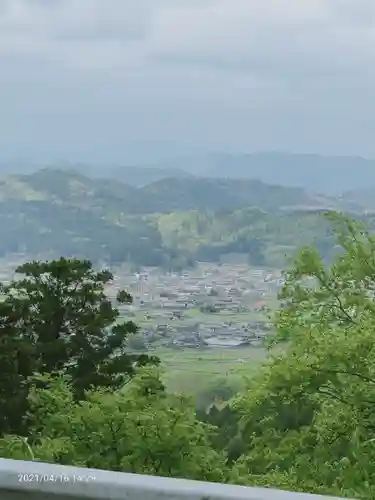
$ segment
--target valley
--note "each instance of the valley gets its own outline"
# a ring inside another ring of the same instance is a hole
[[[292,465],[298,455],[305,471],[312,449],[299,451],[300,442],[322,439],[325,464],[333,450],[326,446],[325,428],[334,435],[338,413],[350,424],[353,412],[338,405],[352,394],[354,401],[371,392],[368,374],[372,368],[373,295],[375,218],[368,205],[352,194],[349,199],[312,194],[304,190],[235,179],[162,179],[140,187],[86,177],[76,172],[44,170],[26,176],[10,177],[0,184],[0,280],[3,284],[0,305],[2,332],[2,404],[5,410],[0,424],[4,437],[1,456],[23,458],[25,453],[17,448],[24,429],[26,407],[34,419],[41,417],[47,445],[32,437],[33,452],[38,460],[72,463],[83,454],[82,464],[120,470],[160,473],[159,462],[174,453],[179,461],[182,448],[195,452],[193,478],[201,478],[201,461],[213,456],[219,465],[208,463],[207,470],[218,470],[218,479],[242,460],[253,460],[262,474],[271,457],[278,467],[287,448]],[[111,463],[103,463],[102,451],[92,462],[94,436],[99,436],[94,448],[122,450]],[[349,382],[347,367],[358,370],[359,379]],[[129,462],[129,443],[133,446],[138,465]],[[150,449],[154,455],[155,468],[147,469]],[[283,269],[292,269],[285,288]],[[177,476],[167,461],[166,475]],[[332,399],[331,389],[340,391],[338,400]],[[312,277],[316,286],[305,290]],[[249,469],[247,465],[242,477],[247,481]],[[367,224],[369,234],[363,230],[362,221]],[[354,412],[358,416],[362,399]]]
[[[322,214],[327,210],[361,210],[368,223],[374,227],[373,216],[355,204],[347,204],[342,198],[316,195],[299,188],[270,185],[254,180],[184,177],[158,179],[140,187],[123,184],[112,179],[100,179],[83,175],[82,171],[45,169],[27,175],[9,176],[0,183],[0,254],[1,282],[12,280],[12,269],[27,261],[57,258],[61,256],[90,259],[97,269],[108,268],[114,273],[114,281],[106,293],[114,298],[118,289],[123,288],[133,296],[133,304],[120,307],[120,320],[132,320],[139,330],[128,342],[128,353],[155,355],[160,359],[168,389],[195,393],[218,377],[241,380],[241,373],[248,373],[267,357],[266,338],[272,331],[272,312],[279,307],[277,295],[283,283],[281,272],[301,246],[313,244],[327,262],[333,257],[334,245],[330,222]]]
[[[108,291],[109,296],[115,297],[118,289],[125,287],[133,296],[133,304],[120,307],[121,319],[133,320],[139,327],[138,333],[129,340],[129,352],[153,354],[160,358],[168,390],[199,395],[203,389],[221,378],[229,379],[231,384],[240,383],[243,375],[256,371],[267,356],[266,339],[272,332],[270,319],[278,304],[277,295],[283,282],[280,272],[276,270],[251,268],[247,265],[199,263],[194,270],[186,270],[180,273],[166,273],[157,268],[144,268],[141,273],[130,273],[126,266],[115,270],[114,283]]]

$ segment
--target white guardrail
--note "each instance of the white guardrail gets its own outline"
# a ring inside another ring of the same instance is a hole
[[[82,500],[86,499],[95,500],[320,500],[335,500],[331,497],[285,492],[278,490],[245,487],[178,479],[157,477],[124,473],[111,472],[100,470],[71,467],[35,462],[0,459],[0,500]]]

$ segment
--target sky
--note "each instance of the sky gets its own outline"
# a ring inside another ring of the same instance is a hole
[[[375,1],[370,0],[0,0],[0,159],[27,158],[37,162],[74,161],[105,163],[145,163],[180,156],[212,152],[246,152],[270,150],[332,154],[375,156]]]

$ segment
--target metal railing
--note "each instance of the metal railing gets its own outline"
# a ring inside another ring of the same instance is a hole
[[[329,500],[329,497],[285,492],[278,490],[245,487],[178,479],[157,477],[134,474],[112,472],[100,470],[71,467],[35,462],[0,459],[0,500],[7,500],[164,500],[320,500]]]

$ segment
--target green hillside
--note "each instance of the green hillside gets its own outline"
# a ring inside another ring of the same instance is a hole
[[[320,207],[341,208],[335,200],[312,196],[301,189],[267,185],[257,181],[242,181],[223,179],[167,179],[137,188],[113,180],[91,179],[77,172],[45,169],[30,175],[12,176],[0,183],[0,254],[5,255],[10,252],[23,252],[31,256],[50,255],[84,256],[95,261],[121,262],[130,261],[139,265],[153,265],[169,267],[183,267],[197,260],[219,261],[223,254],[242,253],[253,264],[281,265],[285,254],[290,255],[298,245],[313,242],[324,251],[330,248],[329,237],[324,221],[316,212]]]
[[[311,195],[301,188],[285,187],[274,185],[269,185],[257,180],[251,180],[196,178],[183,179],[179,178],[164,179],[146,186],[140,191],[155,203],[153,211],[163,212],[197,210],[211,210],[215,211],[232,210],[248,206],[253,206],[268,211],[274,212],[287,207],[295,206],[322,207],[335,207],[339,204],[333,199]]]
[[[196,211],[188,212],[178,212],[155,217],[164,243],[171,248],[185,248],[196,260],[209,261],[218,261],[223,254],[238,253],[248,254],[248,260],[250,264],[263,264],[279,266],[285,262],[285,255],[289,256],[293,254],[296,247],[313,242],[326,256],[332,248],[332,236],[326,221],[319,214],[311,213],[300,214],[292,213],[270,214],[255,208],[246,208],[225,213],[203,212]]]
[[[183,178],[179,177],[162,179],[138,188],[127,184],[121,180],[89,178],[73,170],[55,170],[46,168],[29,175],[11,176],[0,182],[0,200],[16,199],[26,201],[45,200],[95,208],[102,203],[116,203],[116,207],[130,213],[148,213],[159,212],[166,213],[178,210],[232,210],[248,206],[255,206],[261,209],[272,211],[285,207],[297,206],[314,207],[338,207],[337,199],[308,194],[304,189],[265,184],[261,181],[251,180],[194,178],[196,177]]]

